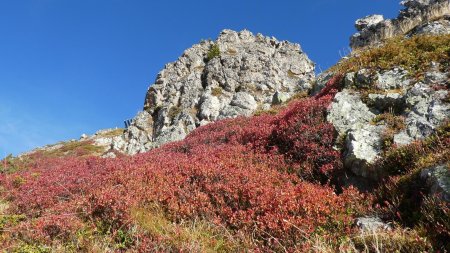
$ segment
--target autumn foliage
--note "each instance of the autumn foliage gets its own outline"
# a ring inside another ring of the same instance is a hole
[[[88,227],[100,233],[118,234],[132,229],[136,222],[131,214],[133,209],[158,205],[168,219],[175,223],[195,219],[207,220],[218,226],[223,227],[235,235],[242,234],[252,238],[251,247],[256,250],[295,250],[308,249],[311,235],[319,235],[332,241],[337,240],[351,230],[354,216],[364,211],[363,196],[354,189],[347,189],[338,196],[331,185],[327,183],[330,175],[342,169],[339,152],[332,148],[336,137],[333,128],[326,120],[326,110],[336,91],[335,86],[341,78],[335,78],[329,82],[329,88],[319,95],[294,102],[276,115],[263,115],[249,118],[243,117],[221,121],[197,129],[182,141],[169,144],[144,154],[116,159],[66,157],[62,158],[34,157],[25,169],[1,175],[2,194],[10,203],[10,212],[24,215],[28,218],[9,229],[23,239],[47,243],[57,240],[65,241],[79,231]],[[160,239],[142,229],[132,234],[132,240],[124,246],[142,251],[151,250]]]

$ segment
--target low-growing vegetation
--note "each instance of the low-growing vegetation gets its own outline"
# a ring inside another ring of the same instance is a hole
[[[450,170],[448,161],[450,161],[450,124],[447,122],[438,129],[435,135],[429,137],[422,141],[416,142],[409,145],[397,148],[391,147],[375,166],[379,170],[385,172],[381,177],[385,179],[377,191],[377,202],[384,210],[384,214],[390,219],[414,230],[420,235],[428,238],[432,243],[435,250],[439,250],[444,252],[450,250],[447,242],[450,241],[450,205],[442,200],[438,200],[436,196],[428,196],[429,189],[421,176],[422,169],[441,164],[447,164],[447,168]]]
[[[216,57],[219,57],[221,53],[219,46],[216,44],[212,44],[208,52],[207,53],[206,60],[209,61]]]
[[[429,252],[450,250],[445,242],[450,241],[449,205],[428,192],[419,173],[424,168],[450,161],[450,125],[446,122],[434,135],[406,146],[387,145],[383,155],[374,166],[380,173],[381,184],[377,185],[374,193],[363,193],[354,188],[333,184],[344,172],[341,150],[335,148],[344,142],[346,135],[338,136],[332,124],[326,120],[327,111],[334,96],[342,87],[342,74],[331,79],[320,93],[312,97],[301,94],[288,104],[273,107],[271,111],[254,116],[223,120],[196,129],[184,140],[168,144],[143,154],[115,159],[105,159],[89,156],[101,152],[88,141],[68,142],[57,148],[33,153],[20,158],[7,157],[1,164],[0,183],[1,212],[0,227],[1,247],[12,252],[277,252]],[[354,225],[354,218],[374,214],[392,222],[392,230],[362,234]],[[376,116],[371,124],[382,124],[395,133],[405,128],[403,119],[392,112]],[[171,107],[168,113],[172,119],[182,112],[178,107]],[[422,48],[419,41],[409,46]],[[380,57],[381,53],[372,53],[373,58]]]
[[[376,47],[353,53],[354,55],[331,68],[331,70],[340,73],[354,72],[363,69],[389,70],[395,67],[403,67],[411,73],[415,73],[416,77],[421,77],[425,71],[429,68],[431,61],[441,63],[441,67],[446,69],[449,68],[450,56],[450,35],[422,35],[409,38],[398,37],[387,40],[383,45]]]
[[[57,158],[71,156],[77,157],[97,155],[101,154],[104,152],[103,148],[94,144],[93,141],[88,140],[86,141],[73,141],[63,142],[52,148],[46,148],[37,151],[34,153],[39,154],[43,157],[52,157]]]
[[[218,97],[220,97],[223,93],[223,89],[220,87],[214,87],[213,89],[212,87],[211,94],[212,95]]]
[[[334,129],[325,119],[326,109],[336,91],[333,87],[340,79],[330,81],[329,89],[317,96],[296,101],[276,115],[264,115],[257,117],[225,120],[199,128],[182,141],[166,145],[159,149],[137,156],[114,159],[66,157],[62,158],[43,157],[34,160],[28,169],[1,175],[0,182],[5,188],[1,195],[10,200],[8,214],[25,216],[24,220],[10,227],[8,231],[12,239],[7,242],[10,248],[19,248],[25,245],[54,247],[57,241],[61,248],[70,248],[81,251],[87,249],[72,243],[81,231],[91,231],[84,236],[104,239],[112,250],[165,251],[169,250],[186,251],[191,248],[190,239],[200,249],[246,250],[304,251],[312,248],[311,237],[319,235],[337,248],[342,239],[353,232],[353,218],[368,211],[364,195],[352,188],[346,189],[338,196],[328,181],[335,171],[342,170],[338,152],[333,149]],[[149,218],[142,210],[156,206],[160,209]],[[208,238],[196,232],[213,234],[215,240]],[[184,225],[199,221],[196,226],[189,228]],[[18,176],[23,180],[19,186],[14,183]]]
[[[172,120],[179,115],[182,111],[181,107],[177,106],[173,106],[171,107],[170,108],[168,114],[169,118]]]
[[[102,133],[99,134],[100,137],[109,138],[110,138],[122,135],[124,133],[124,129],[122,128],[115,128],[117,129],[113,129],[109,131]]]

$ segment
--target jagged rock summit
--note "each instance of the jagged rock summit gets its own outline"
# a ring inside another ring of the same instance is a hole
[[[355,49],[367,46],[377,45],[386,39],[398,36],[417,34],[450,34],[450,0],[406,0],[401,2],[405,9],[401,10],[398,17],[394,19],[385,19],[380,15],[371,15],[356,21],[355,26],[358,32],[353,35],[350,40],[351,49]]]
[[[260,34],[254,35],[246,30],[239,32],[223,29],[216,41],[203,41],[186,50],[175,62],[167,64],[157,76],[155,83],[150,86],[146,95],[144,109],[135,117],[123,136],[112,143],[112,148],[129,154],[134,154],[144,152],[168,142],[180,140],[197,127],[204,125],[217,120],[244,115],[248,116],[258,110],[268,109],[271,105],[287,99],[292,95],[299,92],[309,90],[314,77],[314,64],[301,49],[300,45],[284,41],[279,41],[273,37],[266,37]]]

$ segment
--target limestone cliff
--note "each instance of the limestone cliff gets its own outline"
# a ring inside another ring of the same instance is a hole
[[[407,0],[400,3],[406,8],[401,11],[398,17],[394,19],[385,19],[380,15],[371,15],[356,21],[355,26],[358,31],[351,38],[350,45],[352,49],[355,49],[367,46],[376,45],[389,38],[406,35],[417,34],[446,34],[450,33],[450,0]]]
[[[279,41],[272,37],[266,37],[260,34],[254,35],[246,30],[239,32],[224,30],[220,34],[216,41],[203,41],[186,50],[177,61],[167,64],[157,77],[155,83],[150,86],[146,95],[144,110],[135,117],[123,136],[123,141],[115,142],[113,148],[129,154],[144,152],[168,142],[182,139],[190,132],[196,128],[214,121],[243,115],[248,116],[258,110],[268,109],[272,104],[282,102],[295,93],[309,90],[314,77],[314,65],[301,49],[300,45],[284,41]]]

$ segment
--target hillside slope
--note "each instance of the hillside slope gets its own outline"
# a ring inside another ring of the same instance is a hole
[[[0,246],[6,252],[272,252],[450,252],[450,64],[450,34],[420,34],[390,38],[375,47],[360,48],[312,81],[312,64],[296,49],[290,52],[296,56],[284,58],[270,67],[283,66],[280,77],[286,91],[270,89],[265,94],[241,84],[246,91],[226,88],[230,83],[217,78],[215,66],[222,60],[244,60],[244,56],[217,57],[212,55],[204,67],[213,69],[205,76],[192,71],[193,79],[171,74],[178,82],[160,81],[160,85],[168,88],[162,100],[153,99],[159,91],[157,87],[149,91],[146,106],[148,117],[136,118],[132,126],[143,123],[153,134],[154,119],[162,118],[160,129],[185,128],[189,125],[171,124],[193,105],[173,104],[172,99],[181,96],[171,88],[204,81],[207,85],[196,91],[211,99],[214,88],[221,87],[220,109],[213,114],[202,114],[206,100],[192,100],[200,110],[194,114],[197,120],[208,118],[208,124],[194,124],[185,138],[159,147],[144,147],[145,153],[127,156],[111,149],[134,129],[100,131],[94,136],[48,147],[17,157],[9,157],[0,162]],[[233,111],[233,96],[251,97],[240,101],[246,103],[258,96],[271,104],[259,111],[254,106],[242,113],[220,118],[223,112]],[[242,39],[251,33],[226,31],[222,36]],[[206,41],[201,48],[200,64],[214,44]],[[303,63],[308,71],[291,75],[288,69]],[[426,7],[439,1],[405,1],[408,8],[419,2]],[[294,44],[273,41],[275,51]],[[172,114],[172,122],[166,119],[175,105],[181,108]],[[140,147],[150,142],[148,138],[136,144]],[[219,51],[224,52],[223,45],[219,37]],[[290,99],[278,97],[283,91]],[[238,77],[248,74],[244,68]],[[272,40],[260,36],[266,43]],[[102,158],[106,154],[117,158]]]

